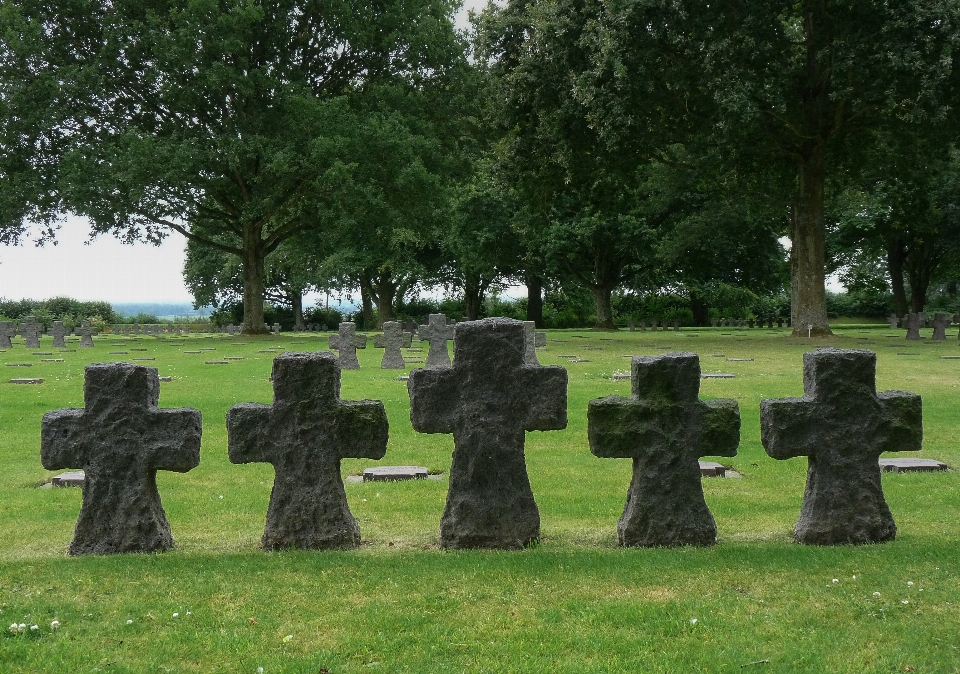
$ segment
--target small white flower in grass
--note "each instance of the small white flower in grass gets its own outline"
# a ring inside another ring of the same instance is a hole
[[[190,616],[192,614],[191,611],[186,611],[185,614],[186,616]]]
[[[908,587],[912,587],[914,584],[914,582],[912,581],[908,581],[907,584]]]
[[[51,621],[50,626],[51,630],[56,630],[60,627],[60,623],[58,620],[54,619],[55,620]]]
[[[833,584],[835,584],[839,583],[839,579],[835,578],[833,578],[832,581]]]
[[[875,591],[873,594],[874,597],[880,597],[881,595],[879,591]]]
[[[855,573],[852,577],[853,580],[856,580],[856,576]]]
[[[129,625],[133,624],[133,620],[132,619],[128,619],[126,622],[127,625]]]
[[[179,617],[179,613],[178,612],[174,612],[176,613],[173,613],[172,617],[175,618]]]
[[[13,623],[9,626],[8,630],[12,633],[17,633],[18,629],[17,623]]]
[[[289,634],[282,638],[282,642],[286,643],[290,642],[293,638],[293,634]]]
[[[264,672],[264,668],[262,667],[258,667],[257,670],[257,674],[263,674]]]
[[[909,601],[905,599],[903,600],[901,600],[901,604],[906,605],[910,602]]]
[[[696,625],[698,623],[698,619],[696,618],[691,618],[690,620],[690,624],[692,625]]]

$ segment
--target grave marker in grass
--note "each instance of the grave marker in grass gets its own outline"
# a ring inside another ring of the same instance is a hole
[[[440,528],[440,546],[444,548],[520,548],[540,538],[540,517],[527,474],[524,455],[525,431],[564,429],[567,424],[567,370],[558,366],[529,366],[524,363],[525,343],[523,323],[512,319],[492,318],[456,325],[454,341],[455,362],[451,368],[414,369],[408,382],[413,429],[425,433],[453,433],[455,447],[450,474],[450,485]]]
[[[83,468],[86,480],[80,513],[69,550],[71,555],[163,551],[174,545],[156,485],[156,470],[186,472],[200,464],[201,413],[193,409],[158,409],[159,383],[157,370],[127,363],[107,363],[86,366],[84,386],[84,409],[60,409],[43,415],[41,431],[41,462],[46,470]]]
[[[0,348],[7,349],[13,348],[11,340],[17,333],[16,328],[12,322],[8,321],[2,321],[0,324]]]
[[[624,511],[618,524],[618,537],[621,545],[645,547],[692,545],[710,545],[716,542],[716,524],[704,500],[699,459],[703,456],[735,456],[739,441],[740,419],[737,401],[726,399],[703,401],[699,399],[700,374],[699,357],[692,353],[672,353],[651,357],[635,356],[632,362],[632,393],[630,398],[613,395],[588,402],[588,434],[591,452],[602,458],[633,458],[633,475]]]
[[[53,346],[57,348],[65,348],[65,337],[69,334],[69,330],[64,325],[64,321],[53,321],[49,333],[53,338]]]
[[[384,333],[374,336],[374,348],[384,348],[384,355],[381,362],[381,369],[405,369],[405,363],[400,348],[409,348],[412,342],[412,334],[403,331],[400,322],[390,321],[384,323],[383,327]]]
[[[446,343],[454,338],[454,326],[447,325],[447,318],[442,314],[429,314],[428,325],[422,325],[418,327],[417,333],[420,340],[429,342],[429,349],[425,365],[426,369],[449,367],[451,363]]]
[[[545,332],[540,332],[536,331],[536,325],[534,321],[524,321],[525,349],[524,361],[526,365],[536,366],[540,364],[536,354],[536,348],[541,347],[545,347],[547,343],[547,336]]]
[[[34,316],[27,316],[21,324],[19,330],[20,334],[25,340],[25,347],[28,349],[35,349],[40,347],[40,336],[43,332],[43,327]]]
[[[330,348],[338,351],[340,369],[361,369],[356,353],[356,349],[366,349],[368,335],[356,333],[356,324],[352,322],[340,322],[338,334],[329,336],[328,341]]]
[[[344,401],[340,399],[340,367],[335,356],[329,352],[280,354],[273,362],[272,376],[274,391],[273,405],[246,403],[233,406],[227,413],[229,458],[234,463],[267,462],[274,466],[275,478],[262,541],[263,548],[270,550],[288,548],[319,549],[356,547],[360,542],[359,526],[349,510],[340,472],[342,458],[381,459],[387,450],[388,422],[382,401]]]
[[[950,327],[951,323],[951,318],[949,315],[941,313],[936,313],[932,322],[933,330],[932,340],[939,341],[946,341],[946,329]]]
[[[90,326],[88,321],[83,321],[80,327],[75,329],[75,333],[81,337],[80,346],[82,348],[93,348],[94,344],[92,338],[94,331]]]
[[[761,401],[761,441],[768,455],[776,459],[808,456],[807,481],[800,516],[793,531],[799,543],[822,545],[881,542],[894,539],[897,528],[883,495],[878,458],[882,452],[919,451],[922,443],[922,409],[920,396],[904,391],[888,391],[877,394],[875,384],[876,354],[866,350],[843,350],[830,348],[804,353],[804,396],[800,398],[766,399]]]

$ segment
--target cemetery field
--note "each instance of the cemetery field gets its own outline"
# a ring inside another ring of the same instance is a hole
[[[342,398],[383,400],[391,428],[384,460],[345,460],[346,494],[365,541],[357,551],[264,553],[259,548],[274,472],[268,464],[232,465],[227,457],[226,412],[235,402],[271,402],[270,362],[277,353],[326,349],[327,335],[134,337],[97,336],[92,350],[71,341],[63,352],[44,336],[39,350],[27,350],[19,338],[0,360],[0,672],[467,672],[960,672],[960,358],[956,330],[944,341],[905,342],[903,330],[853,325],[825,341],[793,340],[781,329],[714,329],[655,332],[550,331],[539,362],[569,369],[567,429],[526,434],[526,461],[542,524],[541,542],[522,552],[441,552],[438,539],[453,445],[452,435],[421,435],[411,429],[404,372],[380,369],[381,348],[357,351],[362,370],[342,372]],[[881,483],[899,529],[897,540],[883,545],[808,547],[792,542],[803,493],[808,460],[774,461],[760,444],[759,406],[761,399],[802,395],[802,353],[826,345],[877,351],[877,390],[904,389],[923,397],[924,443],[917,456],[942,460],[954,469],[936,473],[884,473]],[[137,359],[172,380],[161,383],[160,407],[194,407],[203,413],[201,464],[186,474],[158,472],[157,481],[177,547],[163,555],[67,556],[80,504],[81,489],[43,487],[54,474],[40,465],[40,419],[50,409],[83,406],[83,368],[88,363]],[[630,373],[630,354],[656,355],[670,350],[697,352],[704,373],[729,373],[736,377],[701,380],[702,398],[735,398],[741,407],[741,442],[736,458],[714,458],[740,477],[704,478],[705,498],[718,524],[719,544],[710,548],[626,549],[618,547],[616,528],[631,476],[630,460],[595,458],[588,448],[586,402],[610,394],[630,395],[630,381],[612,381],[612,375]],[[431,479],[394,483],[356,481],[364,469],[381,465],[419,465],[431,469]],[[7,383],[18,377],[44,378],[38,386]],[[408,360],[425,359],[424,351],[404,350]],[[6,629],[10,623],[27,625],[23,633]]]

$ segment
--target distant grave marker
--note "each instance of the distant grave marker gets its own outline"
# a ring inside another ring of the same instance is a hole
[[[351,370],[360,369],[360,365],[356,353],[357,348],[365,349],[367,344],[367,334],[356,334],[356,324],[352,322],[340,322],[338,335],[331,335],[328,340],[330,348],[338,351],[340,370],[347,369]]]
[[[454,326],[447,326],[446,317],[442,314],[430,314],[427,325],[418,326],[418,339],[429,342],[429,348],[425,366],[428,369],[450,367],[451,363],[448,351],[447,342],[454,338]]]
[[[536,325],[534,321],[524,321],[525,349],[525,353],[524,360],[526,365],[536,366],[540,364],[536,354],[536,348],[547,346],[547,336],[545,332],[540,332],[536,331]]]
[[[383,324],[383,333],[374,336],[374,348],[384,348],[384,353],[381,363],[381,369],[404,369],[406,365],[400,348],[409,348],[412,342],[412,334],[403,331],[400,322],[388,321]]]
[[[43,327],[34,316],[27,316],[20,326],[20,334],[25,340],[25,348],[30,349],[35,349],[40,347],[40,336],[43,332]]]
[[[65,337],[69,334],[69,330],[65,326],[63,321],[53,321],[48,333],[53,337],[53,346],[56,348],[65,348]]]
[[[362,477],[364,482],[379,481],[403,481],[415,479],[426,479],[428,475],[428,469],[424,467],[410,466],[384,466],[364,469]]]

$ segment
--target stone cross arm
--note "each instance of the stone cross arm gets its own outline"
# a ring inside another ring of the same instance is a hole
[[[272,406],[258,403],[239,403],[232,406],[227,413],[226,423],[229,430],[228,443],[228,452],[231,463],[240,464],[258,462],[271,462],[274,457]]]
[[[354,348],[365,349],[367,346],[368,336],[365,334],[355,334],[353,341]],[[340,334],[329,335],[329,346],[331,349],[338,350],[340,349]]]
[[[449,408],[451,402],[472,395],[465,390],[471,388],[469,383],[462,381],[463,374],[456,369],[419,369],[412,371],[408,383],[411,405],[411,420],[414,430],[425,433],[454,433],[460,424],[483,423],[503,419],[527,431],[561,430],[567,427],[567,371],[560,366],[539,367],[522,367],[518,380],[504,385],[504,389],[493,389],[487,394],[498,398],[496,412],[491,406],[491,416],[487,419],[460,418],[458,414],[444,414],[437,411]],[[476,401],[472,405],[458,407],[477,410]]]
[[[336,411],[336,421],[334,425],[339,455],[343,458],[362,458],[379,460],[385,456],[389,432],[388,419],[382,402],[373,400],[361,400],[357,401],[341,401]]]
[[[847,424],[831,413],[831,406],[806,397],[800,398],[766,399],[761,401],[761,433],[766,451],[772,458],[781,459],[814,455],[825,443],[834,447],[850,444],[849,434],[858,434],[857,421],[852,418]],[[864,429],[867,435],[852,439],[854,444],[860,445],[860,451],[866,450],[878,457],[884,452],[901,451],[920,451],[922,443],[922,405],[921,396],[905,391],[887,391],[877,394],[878,416],[862,414],[859,419],[869,416],[880,421]]]
[[[729,399],[693,402],[690,406],[692,414],[685,419],[669,419],[670,413],[659,405],[648,401],[612,395],[588,402],[588,435],[592,453],[601,458],[630,458],[640,456],[646,448],[666,448],[689,445],[683,436],[691,436],[689,444],[695,448],[696,456],[736,456],[739,443],[740,420],[737,402]]]
[[[81,429],[80,420],[84,413],[84,409],[61,409],[45,413],[42,419],[41,432],[41,462],[45,470],[59,470],[82,467],[86,462],[88,441]]]

